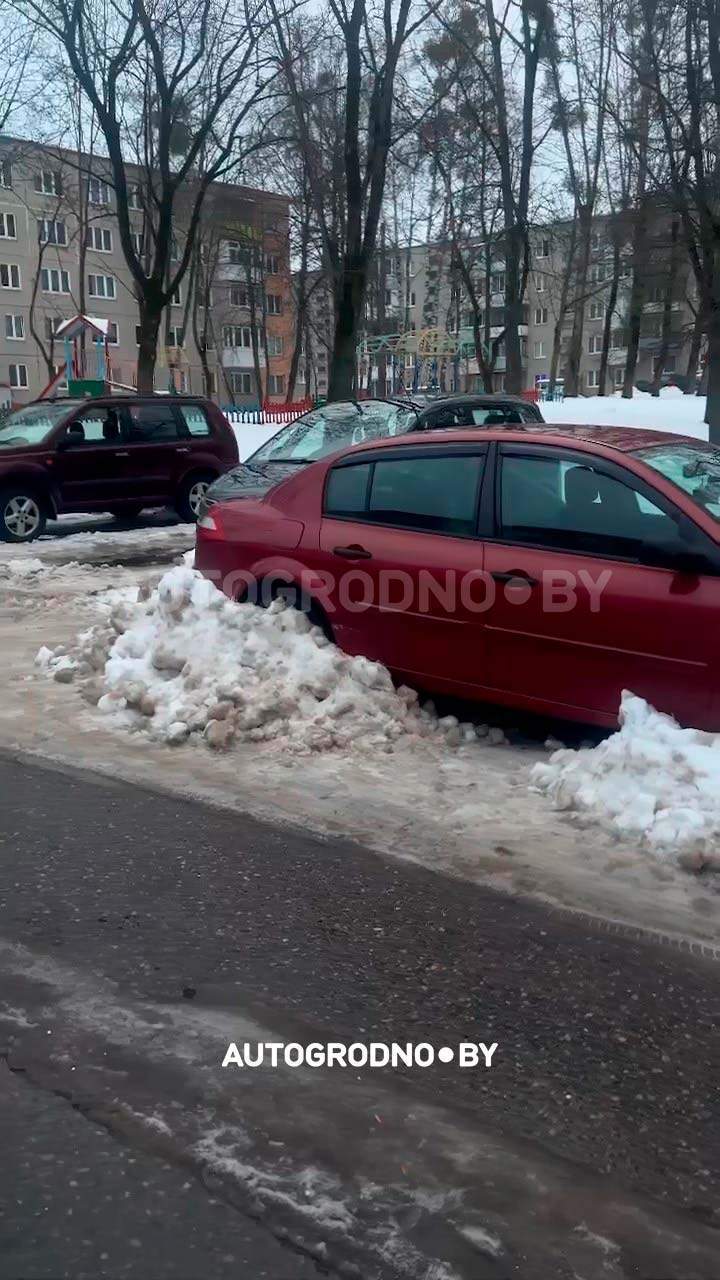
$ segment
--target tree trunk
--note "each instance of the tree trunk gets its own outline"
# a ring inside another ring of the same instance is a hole
[[[695,317],[686,369],[686,379],[685,394],[695,394],[697,390],[697,371],[704,327],[702,310],[698,307]]]
[[[621,243],[619,231],[615,227],[613,239],[613,272],[610,290],[607,300],[606,310],[603,325],[603,338],[600,364],[599,369],[598,396],[605,396],[606,390],[609,352],[613,320],[619,288]]]
[[[158,337],[162,318],[162,307],[141,298],[139,305],[139,314],[140,318],[137,369],[137,390],[141,393],[152,393],[154,389],[155,370],[157,358]]]
[[[720,310],[717,306],[708,314],[707,333],[708,348],[707,355],[707,389],[706,410],[704,420],[708,426],[708,439],[712,443],[720,446]]]
[[[328,397],[330,401],[354,398],[356,386],[356,352],[357,334],[362,313],[365,278],[365,267],[358,263],[356,268],[351,264],[345,264],[339,292],[329,379]]]
[[[627,326],[628,332],[628,343],[622,398],[632,398],[635,372],[637,365],[645,292],[644,270],[647,234],[647,202],[644,196],[638,209],[633,238],[633,276]]]
[[[516,225],[508,231],[506,257],[505,332],[504,338],[506,359],[505,386],[508,393],[518,395],[523,391],[523,377],[521,343],[519,327],[522,322],[522,291],[521,284],[524,238],[521,228]]]
[[[588,274],[591,249],[592,225],[592,211],[581,204],[578,208],[578,218],[580,237],[578,270],[575,282],[575,297],[573,311],[573,324],[568,348],[565,379],[565,396],[576,397],[579,393],[580,371]]]

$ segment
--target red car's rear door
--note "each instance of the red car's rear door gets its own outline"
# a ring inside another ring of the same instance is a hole
[[[343,649],[382,661],[395,672],[426,681],[432,688],[452,688],[482,683],[485,664],[483,634],[485,591],[482,542],[477,535],[477,509],[487,453],[486,446],[423,446],[419,444],[343,458],[328,474],[319,544],[325,567],[331,575],[332,626]]]
[[[718,722],[716,634],[720,605],[720,576],[682,572],[662,565],[662,547],[682,540],[670,503],[627,470],[587,453],[564,452],[560,447],[499,445],[496,469],[496,534],[486,545],[485,567],[496,583],[496,600],[487,617],[488,668],[493,687],[545,710],[573,708],[606,717],[616,714],[623,689],[629,689],[685,722],[703,727]]]

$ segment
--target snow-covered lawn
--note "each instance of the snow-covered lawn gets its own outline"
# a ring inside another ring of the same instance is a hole
[[[707,440],[708,428],[704,421],[705,397],[685,396],[678,389],[667,388],[657,398],[636,391],[630,401],[618,395],[607,397],[584,397],[568,398],[561,402],[541,403],[540,408],[546,421],[558,424],[583,424],[640,427],[688,435]]]

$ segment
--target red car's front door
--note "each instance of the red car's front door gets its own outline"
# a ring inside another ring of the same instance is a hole
[[[487,452],[486,446],[443,447],[417,445],[344,460],[329,472],[319,538],[323,566],[330,574],[331,622],[339,643],[347,651],[380,660],[397,673],[436,688],[458,689],[484,683],[485,664],[483,630],[486,589],[483,577],[483,545],[477,534],[477,508]]]
[[[720,705],[718,694],[717,618],[720,614],[720,577],[663,567],[661,548],[680,536],[667,500],[647,488],[628,471],[587,454],[509,444],[499,447],[496,536],[486,544],[485,566],[495,582],[495,602],[487,617],[488,664],[492,687],[522,704],[606,721],[616,715],[623,688],[636,693],[688,724],[717,728]]]

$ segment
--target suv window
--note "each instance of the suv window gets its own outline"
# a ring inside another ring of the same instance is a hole
[[[211,435],[211,428],[205,411],[201,406],[193,405],[179,405],[182,418],[191,436],[207,437]]]
[[[99,407],[94,409],[90,409],[76,416],[68,425],[64,436],[72,442],[73,446],[79,446],[83,444],[96,444],[100,443],[115,444],[119,443],[121,438],[118,413],[113,408]]]
[[[172,404],[149,404],[147,405],[130,405],[126,407],[129,422],[128,439],[132,442],[149,441],[156,442],[171,441],[180,438],[186,438],[189,432],[186,426],[180,431]]]
[[[639,557],[643,544],[673,542],[678,536],[677,527],[671,517],[634,488],[629,477],[627,483],[611,476],[588,459],[587,463],[561,457],[515,456],[504,454],[501,467],[500,533],[504,539],[599,554]]]

